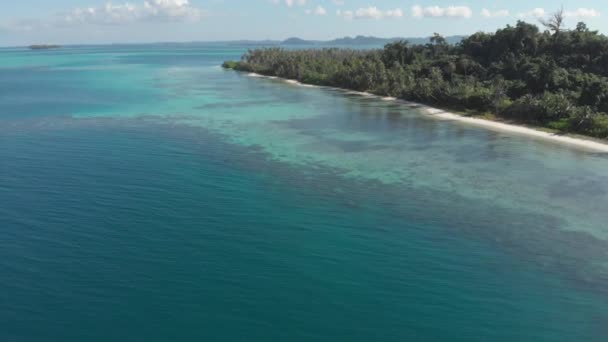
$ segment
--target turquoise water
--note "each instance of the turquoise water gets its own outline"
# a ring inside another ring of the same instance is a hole
[[[222,70],[218,65],[225,59],[236,59],[247,47],[212,45],[145,45],[133,46],[76,47],[50,51],[0,50],[0,341],[271,341],[402,340],[604,341],[608,332],[608,156],[521,136],[430,118],[417,110],[388,101],[332,90],[304,87]]]

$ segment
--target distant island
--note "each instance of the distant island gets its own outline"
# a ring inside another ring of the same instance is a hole
[[[31,45],[30,44],[29,49],[36,50],[55,49],[62,47],[58,45],[43,44],[41,45]]]
[[[336,87],[398,98],[452,110],[467,115],[502,120],[547,128],[555,132],[580,134],[603,139],[608,139],[608,37],[590,30],[581,22],[572,30],[563,30],[564,14],[558,11],[545,25],[544,32],[538,26],[520,21],[514,26],[510,25],[493,33],[478,32],[453,45],[437,33],[424,45],[416,45],[405,39],[388,43],[381,49],[362,50],[343,48],[284,49],[280,47],[250,50],[240,61],[228,61],[223,64],[225,68],[290,79],[309,84]],[[355,41],[375,41],[360,36]],[[291,39],[290,44],[302,41]]]

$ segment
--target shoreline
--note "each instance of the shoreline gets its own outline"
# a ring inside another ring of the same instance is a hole
[[[514,133],[580,148],[597,152],[608,153],[608,143],[601,142],[590,138],[576,136],[562,135],[555,133],[547,132],[526,126],[461,115],[445,110],[422,104],[399,99],[394,97],[385,97],[369,93],[334,87],[305,84],[295,80],[286,79],[274,76],[267,76],[250,72],[246,76],[280,80],[293,85],[311,88],[321,88],[341,91],[350,94],[358,95],[366,97],[374,97],[384,101],[391,101],[401,103],[420,110],[421,114],[431,117],[444,120],[450,120],[464,123],[493,130]]]

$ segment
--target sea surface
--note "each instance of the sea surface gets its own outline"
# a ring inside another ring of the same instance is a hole
[[[578,341],[608,341],[608,155],[526,137],[429,117],[414,107],[342,91],[307,87],[220,69],[225,59],[236,59],[250,47],[208,43],[66,47],[55,50],[0,49],[0,341]]]

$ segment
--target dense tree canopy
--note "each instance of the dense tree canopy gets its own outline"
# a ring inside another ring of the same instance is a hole
[[[277,48],[251,50],[238,62],[226,62],[224,66],[240,70],[298,80],[305,83],[339,87],[375,93],[473,113],[492,113],[502,118],[551,128],[564,132],[575,132],[608,139],[608,38],[595,31],[590,31],[584,23],[579,23],[574,30],[564,31],[562,19],[557,15],[546,23],[547,31],[541,31],[537,26],[520,21],[514,26],[508,26],[493,33],[475,33],[456,45],[448,45],[440,35],[435,34],[427,45],[409,45],[407,40],[388,44],[383,49],[371,50],[328,49],[288,50]]]

